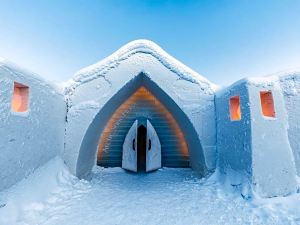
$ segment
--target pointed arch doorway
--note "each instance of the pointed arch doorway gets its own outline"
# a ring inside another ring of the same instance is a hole
[[[191,120],[183,110],[166,91],[159,86],[144,73],[140,73],[121,88],[102,106],[101,110],[97,112],[87,129],[81,142],[78,156],[76,156],[76,175],[79,177],[84,177],[89,175],[92,168],[95,164],[104,167],[122,167],[122,146],[129,129],[136,119],[147,118],[151,123],[155,129],[159,137],[161,143],[162,167],[191,167],[201,176],[205,176],[208,171],[206,165],[204,152],[197,132]],[[131,109],[138,109],[141,105],[143,110],[135,111]],[[149,111],[150,108],[144,105],[152,106],[153,110]],[[136,105],[138,99],[140,99],[140,105]]]
[[[155,170],[162,167],[190,167],[189,152],[185,138],[176,120],[171,113],[147,88],[141,86],[125,101],[120,105],[112,115],[105,127],[99,140],[97,162],[98,165],[105,167],[120,167],[133,172],[143,171],[147,172]]]
[[[157,134],[154,128],[149,120],[146,120],[146,128],[143,124],[139,124],[138,120],[135,121],[129,130],[125,138],[122,149],[122,168],[130,171],[137,172],[148,172],[156,170],[161,168],[161,145]]]

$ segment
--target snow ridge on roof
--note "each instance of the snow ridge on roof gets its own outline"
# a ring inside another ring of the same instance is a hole
[[[152,55],[154,57],[166,67],[170,70],[177,74],[180,78],[191,82],[199,84],[202,88],[209,89],[212,93],[218,87],[202,76],[174,58],[167,53],[157,45],[153,42],[148,40],[137,40],[129,43],[124,46],[111,55],[99,62],[95,64],[82,69],[76,73],[72,81],[68,82],[70,88],[75,88],[80,85],[95,79],[99,77],[104,77],[105,79],[105,74],[110,70],[118,66],[121,61],[125,60],[131,56],[137,53],[143,53]]]
[[[281,81],[287,80],[291,80],[289,79],[300,81],[300,70],[285,70],[287,71],[283,71],[277,72],[262,76],[252,76],[243,78],[233,83],[228,86],[221,88],[220,87],[220,92],[222,89],[226,90],[232,88],[232,87],[240,84],[241,83],[245,83],[245,82],[252,85],[272,85]]]
[[[9,73],[15,75],[21,79],[28,82],[33,82],[38,83],[43,86],[48,87],[56,91],[57,93],[62,94],[62,88],[59,88],[59,86],[45,79],[39,75],[26,69],[19,66],[8,60],[4,58],[0,57],[0,67]]]
[[[292,79],[300,81],[300,71],[294,71],[290,72],[279,75],[280,80],[285,80]]]
[[[250,77],[246,78],[248,82],[248,83],[252,84],[265,85],[270,85],[278,83],[282,81],[289,80],[299,80],[300,82],[300,72],[296,70],[285,70],[287,71],[282,71],[274,73],[261,77]]]

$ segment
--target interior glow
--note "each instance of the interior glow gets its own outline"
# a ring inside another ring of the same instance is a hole
[[[230,119],[233,121],[237,120],[241,120],[241,116],[240,101],[240,97],[238,96],[234,96],[230,98]]]
[[[29,88],[26,86],[22,84],[14,82],[14,88],[13,93],[11,105],[12,109],[12,111],[17,112],[24,112],[28,111],[28,104]]]
[[[264,116],[269,117],[275,117],[275,113],[274,104],[272,93],[271,91],[262,91],[260,92],[261,106],[262,112]]]
[[[156,110],[163,114],[170,127],[176,136],[178,140],[180,151],[183,156],[189,156],[188,148],[183,134],[180,128],[172,114],[168,111],[164,105],[152,94],[149,90],[142,86],[130,97],[122,104],[118,108],[111,117],[107,123],[100,137],[98,148],[98,153],[97,157],[99,161],[102,157],[103,153],[106,149],[106,143],[113,129],[117,124],[122,115],[134,104],[138,101],[142,99],[152,101],[154,102]]]

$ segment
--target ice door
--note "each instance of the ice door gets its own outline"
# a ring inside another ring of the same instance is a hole
[[[150,122],[151,121],[147,120],[147,130],[146,158],[146,172],[152,171],[157,169],[161,168],[161,145],[157,134],[154,128]]]
[[[125,140],[123,144],[122,163],[122,168],[132,171],[137,172],[137,129],[138,121],[136,120],[131,127],[128,132],[125,138]]]

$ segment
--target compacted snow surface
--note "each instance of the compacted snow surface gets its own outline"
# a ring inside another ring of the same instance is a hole
[[[114,224],[130,225],[157,224],[167,225],[180,224],[300,224],[300,196],[297,194],[283,198],[261,199],[256,197],[246,200],[238,192],[235,187],[226,187],[219,180],[216,174],[207,179],[198,179],[190,169],[170,169],[164,168],[148,174],[135,174],[126,172],[120,168],[113,168],[107,169],[98,167],[94,169],[91,180],[79,180],[68,172],[60,159],[56,158],[38,170],[26,179],[0,194],[0,223],[5,225],[20,224],[74,225],[81,224],[91,225],[96,224],[103,224],[107,225]]]

